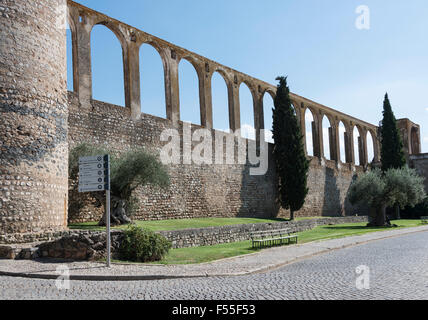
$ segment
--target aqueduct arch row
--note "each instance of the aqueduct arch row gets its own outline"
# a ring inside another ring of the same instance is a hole
[[[178,69],[180,61],[184,59],[191,63],[195,69],[198,77],[201,126],[213,129],[213,115],[211,82],[214,72],[220,73],[226,84],[228,93],[229,123],[230,129],[234,131],[241,128],[239,88],[243,82],[247,85],[253,98],[254,122],[257,139],[261,139],[259,131],[264,128],[263,100],[266,93],[274,99],[276,90],[275,86],[247,75],[167,42],[107,16],[68,0],[69,13],[68,18],[72,36],[73,68],[73,86],[82,108],[90,108],[92,96],[91,47],[91,31],[95,25],[103,25],[110,29],[117,37],[122,47],[124,75],[125,106],[130,109],[131,118],[138,120],[141,116],[140,59],[140,47],[144,44],[148,44],[154,47],[160,55],[164,70],[166,113],[167,117],[174,125],[180,121],[180,107]],[[355,148],[359,151],[359,163],[364,167],[371,161],[380,162],[380,154],[377,127],[365,122],[292,93],[291,98],[306,142],[306,133],[305,114],[308,109],[313,114],[312,131],[313,155],[321,159],[325,158],[324,147],[323,128],[322,123],[325,116],[329,120],[328,139],[330,158],[340,164],[341,160],[340,139],[344,140],[345,163],[353,165],[357,162]],[[372,138],[374,159],[368,159],[367,140],[369,131]],[[360,136],[355,146],[353,133],[356,127]],[[341,122],[346,128],[341,138],[339,128]]]

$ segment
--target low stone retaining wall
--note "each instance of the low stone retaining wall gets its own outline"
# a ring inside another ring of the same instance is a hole
[[[368,216],[352,216],[348,217],[340,217],[312,219],[297,221],[289,221],[273,223],[247,224],[205,228],[168,231],[158,232],[172,242],[172,248],[183,248],[190,247],[205,246],[249,240],[251,232],[283,229],[287,229],[290,233],[294,233],[309,230],[321,225],[333,225],[351,223],[368,222]]]
[[[168,231],[164,231],[158,232],[172,242],[172,248],[181,248],[201,246],[207,246],[224,243],[228,243],[249,240],[251,232],[258,231],[286,229],[291,233],[306,231],[321,225],[333,225],[349,223],[368,222],[368,217],[339,217],[335,218],[322,218],[289,222],[289,221],[274,223],[247,224],[205,228]],[[51,236],[58,235],[58,238],[42,243],[7,245],[0,246],[0,258],[12,259],[60,258],[74,260],[97,260],[106,256],[106,233],[99,231],[84,231],[74,230],[51,235]],[[112,252],[114,259],[117,255],[123,234],[119,229],[112,231]]]

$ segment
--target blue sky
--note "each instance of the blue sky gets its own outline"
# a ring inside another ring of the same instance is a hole
[[[371,123],[378,124],[382,117],[383,96],[388,92],[396,117],[409,119],[421,125],[422,152],[428,152],[428,18],[428,2],[424,0],[400,1],[368,0],[265,0],[220,0],[212,1],[190,0],[77,0],[82,4],[180,46],[269,83],[276,84],[275,79],[278,75],[288,75],[290,91]],[[122,59],[120,45],[111,32],[103,26],[97,26],[92,33],[94,98],[120,105],[124,105]],[[146,44],[141,51],[142,111],[165,118],[163,75],[160,59],[155,50]],[[180,65],[180,91],[182,119],[199,124],[198,94],[196,74],[189,63],[185,62]],[[214,126],[219,129],[228,129],[227,94],[225,85],[220,76],[216,75],[213,81]],[[253,125],[251,97],[247,88],[243,87],[241,99],[242,124]],[[355,27],[357,17],[356,8],[365,4],[370,10],[370,30],[360,30]],[[266,109],[271,108],[272,100],[266,97]]]

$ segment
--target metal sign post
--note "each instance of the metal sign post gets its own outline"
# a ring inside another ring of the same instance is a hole
[[[110,209],[111,211],[110,204],[111,204],[110,197],[110,179],[108,179],[108,182],[106,190],[106,215],[107,235],[107,267],[110,268],[111,264],[111,226]],[[106,154],[105,159],[107,166],[108,177],[109,177],[110,169],[110,156]]]
[[[79,192],[95,192],[106,191],[106,213],[107,239],[107,267],[111,267],[111,246],[110,205],[110,155],[100,155],[99,156],[87,157],[83,157],[79,158]]]

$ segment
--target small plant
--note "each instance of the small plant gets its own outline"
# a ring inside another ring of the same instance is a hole
[[[162,259],[168,252],[172,246],[172,244],[165,237],[150,230],[132,225],[124,232],[124,237],[120,247],[120,258],[121,260],[137,262],[149,262],[162,260]]]

